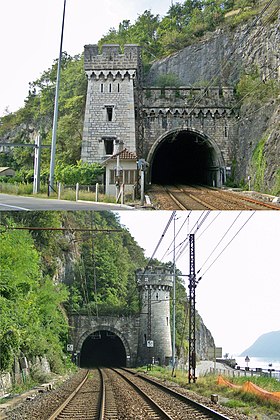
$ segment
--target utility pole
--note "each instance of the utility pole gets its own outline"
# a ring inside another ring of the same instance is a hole
[[[61,34],[60,47],[58,63],[57,72],[56,88],[55,97],[54,111],[53,124],[52,135],[51,152],[50,169],[49,186],[48,191],[48,195],[50,195],[51,191],[54,191],[54,172],[55,164],[56,142],[57,127],[58,117],[58,101],[59,97],[60,75],[61,71],[62,51],[63,39],[66,4],[66,0],[64,0],[63,16]]]
[[[190,307],[189,314],[189,365],[188,382],[191,383],[191,382],[195,383],[196,381],[195,368],[196,370],[196,333],[195,329],[196,325],[195,306],[196,301],[195,295],[195,291],[197,284],[196,280],[195,267],[195,238],[194,234],[189,234],[190,261],[189,288],[189,309]]]
[[[175,245],[176,229],[175,230],[176,224],[176,214],[174,214],[173,223],[174,223],[173,242],[173,332],[172,337],[173,335],[172,348],[172,367],[173,365],[172,374],[173,377],[175,369],[176,361],[176,345],[175,347],[176,341],[176,272],[175,257],[175,253],[176,249]]]
[[[33,194],[38,194],[36,193],[40,192],[40,176],[41,156],[41,137],[39,132],[35,140],[34,167],[34,173],[33,190]]]

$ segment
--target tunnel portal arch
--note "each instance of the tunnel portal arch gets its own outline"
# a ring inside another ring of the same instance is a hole
[[[101,326],[85,332],[80,339],[77,347],[78,359],[78,363],[80,367],[85,367],[89,368],[99,366],[130,366],[131,354],[127,341],[120,332],[113,328],[108,326],[108,327]]]
[[[169,184],[202,184],[219,187],[225,183],[225,163],[220,149],[215,141],[201,131],[187,127],[179,130],[176,128],[168,131],[161,135],[153,144],[148,154],[147,160],[149,164],[148,179],[148,183]]]

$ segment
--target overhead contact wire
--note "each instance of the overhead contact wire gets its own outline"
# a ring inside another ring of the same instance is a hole
[[[253,216],[254,215],[256,211],[253,211],[253,212],[250,216],[241,227],[233,237],[227,244],[215,259],[202,275],[200,277],[198,280],[199,282],[202,278],[209,270],[222,254],[228,247],[235,238],[241,231]]]
[[[236,222],[237,220],[240,216],[242,212],[243,211],[240,211],[234,220],[226,231],[217,244],[212,251],[208,257],[197,272],[197,275],[209,260],[215,251],[219,246],[230,230]]]

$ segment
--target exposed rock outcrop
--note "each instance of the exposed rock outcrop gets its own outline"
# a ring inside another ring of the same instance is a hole
[[[176,75],[180,81],[181,85],[191,86],[200,86],[215,85],[236,87],[242,74],[258,71],[259,75],[259,80],[265,82],[271,80],[280,81],[279,49],[280,41],[280,19],[279,8],[274,10],[270,10],[259,19],[254,18],[247,23],[239,26],[234,29],[228,28],[220,29],[201,40],[168,57],[154,62],[146,78],[146,85],[155,85],[159,76],[168,73]],[[234,182],[246,181],[249,175],[252,179],[251,184],[253,188],[266,192],[280,193],[279,181],[280,131],[280,108],[278,95],[276,91],[273,97],[249,104],[242,101],[238,102],[240,109],[234,143],[231,147],[234,151]],[[266,141],[261,153],[261,171],[253,161],[256,149],[260,143]]]

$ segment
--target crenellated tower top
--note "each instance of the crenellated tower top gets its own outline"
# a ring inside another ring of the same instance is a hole
[[[128,44],[124,45],[124,52],[122,53],[118,44],[107,44],[103,45],[101,49],[101,53],[99,53],[98,45],[94,44],[90,45],[85,45],[84,50],[84,63],[85,71],[98,70],[123,70],[138,69],[141,63],[141,46],[134,44]]]
[[[141,269],[137,270],[136,273],[138,287],[139,289],[151,287],[155,289],[163,289],[170,290],[173,286],[173,276],[170,270],[164,267],[149,267],[145,270]]]

